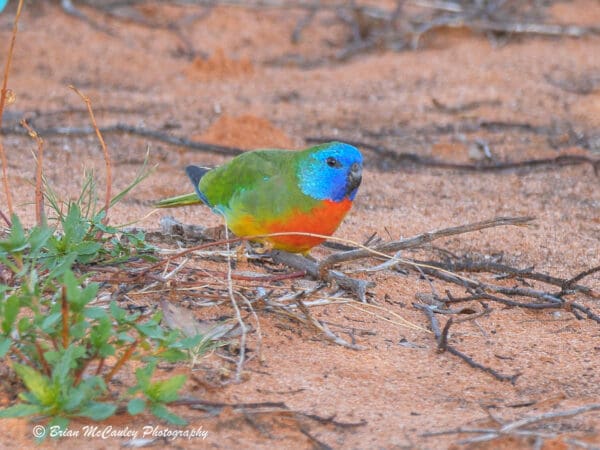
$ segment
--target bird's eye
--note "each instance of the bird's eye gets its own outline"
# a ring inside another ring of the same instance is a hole
[[[339,162],[333,157],[328,157],[326,161],[327,165],[330,167],[339,167]]]

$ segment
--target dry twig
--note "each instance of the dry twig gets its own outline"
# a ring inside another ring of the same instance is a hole
[[[306,306],[301,299],[301,295],[295,296],[295,301],[299,308],[302,312],[307,320],[311,324],[318,330],[322,332],[327,339],[338,345],[355,350],[364,350],[365,347],[355,344],[347,342],[332,332],[325,323],[316,319],[310,312]]]
[[[439,323],[435,317],[434,312],[431,307],[419,304],[413,304],[414,307],[424,312],[430,322],[432,330],[438,344],[438,349],[442,351],[446,351],[460,358],[473,368],[481,370],[491,375],[499,381],[510,381],[513,385],[520,374],[508,375],[503,374],[491,368],[478,363],[468,356],[447,343],[447,335],[449,331],[450,325],[447,324],[444,328],[444,331],[440,331]]]
[[[528,429],[524,430],[521,428],[549,420],[566,417],[571,417],[590,412],[600,410],[600,403],[594,403],[566,410],[554,411],[535,415],[531,415],[508,423],[501,423],[499,428],[469,428],[463,427],[451,430],[424,433],[422,436],[427,437],[454,434],[478,434],[479,436],[462,440],[458,442],[460,445],[489,441],[505,436],[538,436],[551,438],[556,437],[555,433],[540,432],[535,430]]]
[[[319,271],[341,263],[369,257],[379,253],[389,253],[407,249],[419,247],[441,238],[499,226],[512,225],[518,226],[525,225],[533,220],[533,217],[501,217],[493,219],[465,225],[447,228],[421,234],[410,238],[379,244],[369,249],[360,249],[336,253],[329,256],[319,263],[317,267]]]
[[[102,221],[106,225],[109,220],[108,213],[110,208],[112,196],[111,197],[112,180],[111,158],[101,132],[98,127],[92,107],[91,100],[74,86],[70,84],[69,88],[79,95],[86,105],[92,122],[93,128],[98,138],[104,155],[106,171],[106,182],[105,205],[104,209],[105,211],[105,216]]]
[[[318,264],[302,256],[282,251],[276,250],[271,253],[274,262],[287,265],[296,269],[305,271],[311,277],[328,282],[335,281],[340,288],[348,290],[356,295],[362,302],[366,302],[366,298],[367,288],[374,286],[373,282],[352,278],[340,272],[332,270],[321,270]]]
[[[36,140],[38,147],[36,162],[36,173],[35,194],[36,216],[36,222],[40,227],[45,221],[44,202],[43,169],[43,156],[44,142],[37,132],[31,128],[24,118],[21,122],[21,124],[29,133],[30,137]]]
[[[448,162],[426,157],[413,153],[398,153],[380,145],[375,145],[360,141],[337,137],[324,136],[320,137],[306,137],[307,142],[326,142],[330,140],[342,140],[347,143],[374,152],[381,157],[386,158],[397,163],[454,170],[462,170],[472,172],[497,172],[525,168],[542,168],[563,167],[587,164],[591,165],[596,174],[600,174],[600,159],[581,155],[562,154],[552,158],[544,158],[510,162],[491,162],[469,164]],[[489,128],[505,125],[497,123],[481,123],[477,126]],[[516,128],[529,128],[529,124],[511,124]]]
[[[55,127],[39,130],[40,134],[46,136],[62,136],[69,137],[86,136],[99,133],[104,135],[109,134],[126,134],[154,140],[168,144],[184,147],[194,150],[232,156],[236,156],[244,152],[243,149],[200,142],[181,137],[173,136],[160,131],[143,128],[121,123],[98,128],[98,132],[94,127]],[[4,133],[22,134],[20,130],[13,128],[2,128],[0,131]]]
[[[7,88],[8,79],[18,30],[18,24],[23,5],[23,0],[19,0],[13,26],[10,44],[7,56],[2,84],[2,88],[0,92],[0,130],[2,127],[2,122],[4,109],[9,91]],[[8,170],[8,162],[0,133],[0,157],[2,164],[3,182],[9,216],[13,215],[12,195],[11,193],[7,170]],[[3,212],[2,215],[3,219],[10,225],[10,222]]]

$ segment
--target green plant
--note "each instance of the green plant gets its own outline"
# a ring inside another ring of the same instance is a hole
[[[186,423],[167,409],[166,405],[177,399],[177,393],[185,382],[185,376],[174,377],[164,381],[151,381],[157,361],[176,361],[188,358],[188,350],[199,343],[183,336],[177,331],[166,331],[161,326],[161,312],[143,316],[140,312],[130,313],[113,301],[108,306],[97,303],[100,284],[89,280],[88,269],[103,264],[121,264],[133,258],[152,258],[152,250],[141,233],[124,233],[104,223],[105,210],[96,211],[93,178],[87,174],[81,196],[63,206],[51,190],[47,196],[51,208],[56,212],[55,229],[45,224],[25,231],[17,215],[12,217],[12,226],[0,245],[0,357],[7,362],[24,384],[25,391],[19,394],[20,403],[0,411],[0,417],[43,416],[51,417],[51,424],[65,426],[71,418],[80,417],[102,420],[114,414],[120,402],[128,402],[128,412],[135,414],[147,409],[161,419],[180,425]],[[109,395],[108,384],[130,360],[137,360],[142,366],[136,370],[137,384],[124,392],[117,401]],[[147,175],[139,175],[130,187],[116,197],[118,201]]]
[[[145,398],[136,397],[130,400],[127,406],[128,412],[132,415],[139,414],[147,408],[156,416],[171,423],[178,425],[185,425],[186,422],[166,408],[164,405],[178,399],[178,392],[186,380],[186,375],[178,375],[165,380],[152,382],[151,379],[156,366],[156,361],[153,361],[145,367],[136,370],[137,385],[129,390],[130,395],[141,392]]]

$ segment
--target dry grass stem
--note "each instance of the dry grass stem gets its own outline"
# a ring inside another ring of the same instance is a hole
[[[30,137],[36,141],[38,148],[36,159],[36,172],[35,195],[35,203],[36,221],[39,226],[45,223],[44,200],[43,169],[43,159],[44,141],[34,129],[23,119],[20,124],[28,131]]]
[[[23,5],[23,0],[19,0],[13,26],[11,38],[3,77],[2,88],[0,92],[0,128],[2,127],[3,119],[3,114],[6,103],[8,91],[8,80],[18,29],[18,25]],[[3,182],[9,216],[12,216],[14,212],[12,202],[12,197],[8,175],[8,162],[2,140],[2,136],[0,134],[0,157],[2,164]],[[10,224],[5,215],[1,214],[6,222]]]
[[[245,361],[245,355],[247,336],[247,327],[241,315],[241,312],[234,295],[232,276],[232,271],[231,256],[229,256],[227,260],[227,290],[230,300],[235,312],[236,318],[241,330],[239,355],[236,366],[235,382],[240,382],[244,363]],[[226,220],[224,224],[227,252],[229,255],[230,253],[229,232]]]
[[[106,183],[105,204],[104,209],[106,214],[103,220],[103,224],[107,224],[109,220],[108,215],[112,198],[111,189],[112,191],[112,177],[111,158],[101,132],[97,124],[93,110],[91,101],[89,97],[85,95],[74,86],[70,84],[69,88],[79,95],[86,104],[92,124],[101,146],[105,160],[106,174]]]

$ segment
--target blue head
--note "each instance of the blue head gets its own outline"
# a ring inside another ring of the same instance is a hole
[[[304,194],[318,200],[330,200],[338,202],[346,198],[353,200],[362,179],[362,156],[358,149],[350,145],[338,142],[333,142],[307,150],[300,160],[298,169],[299,187]]]

